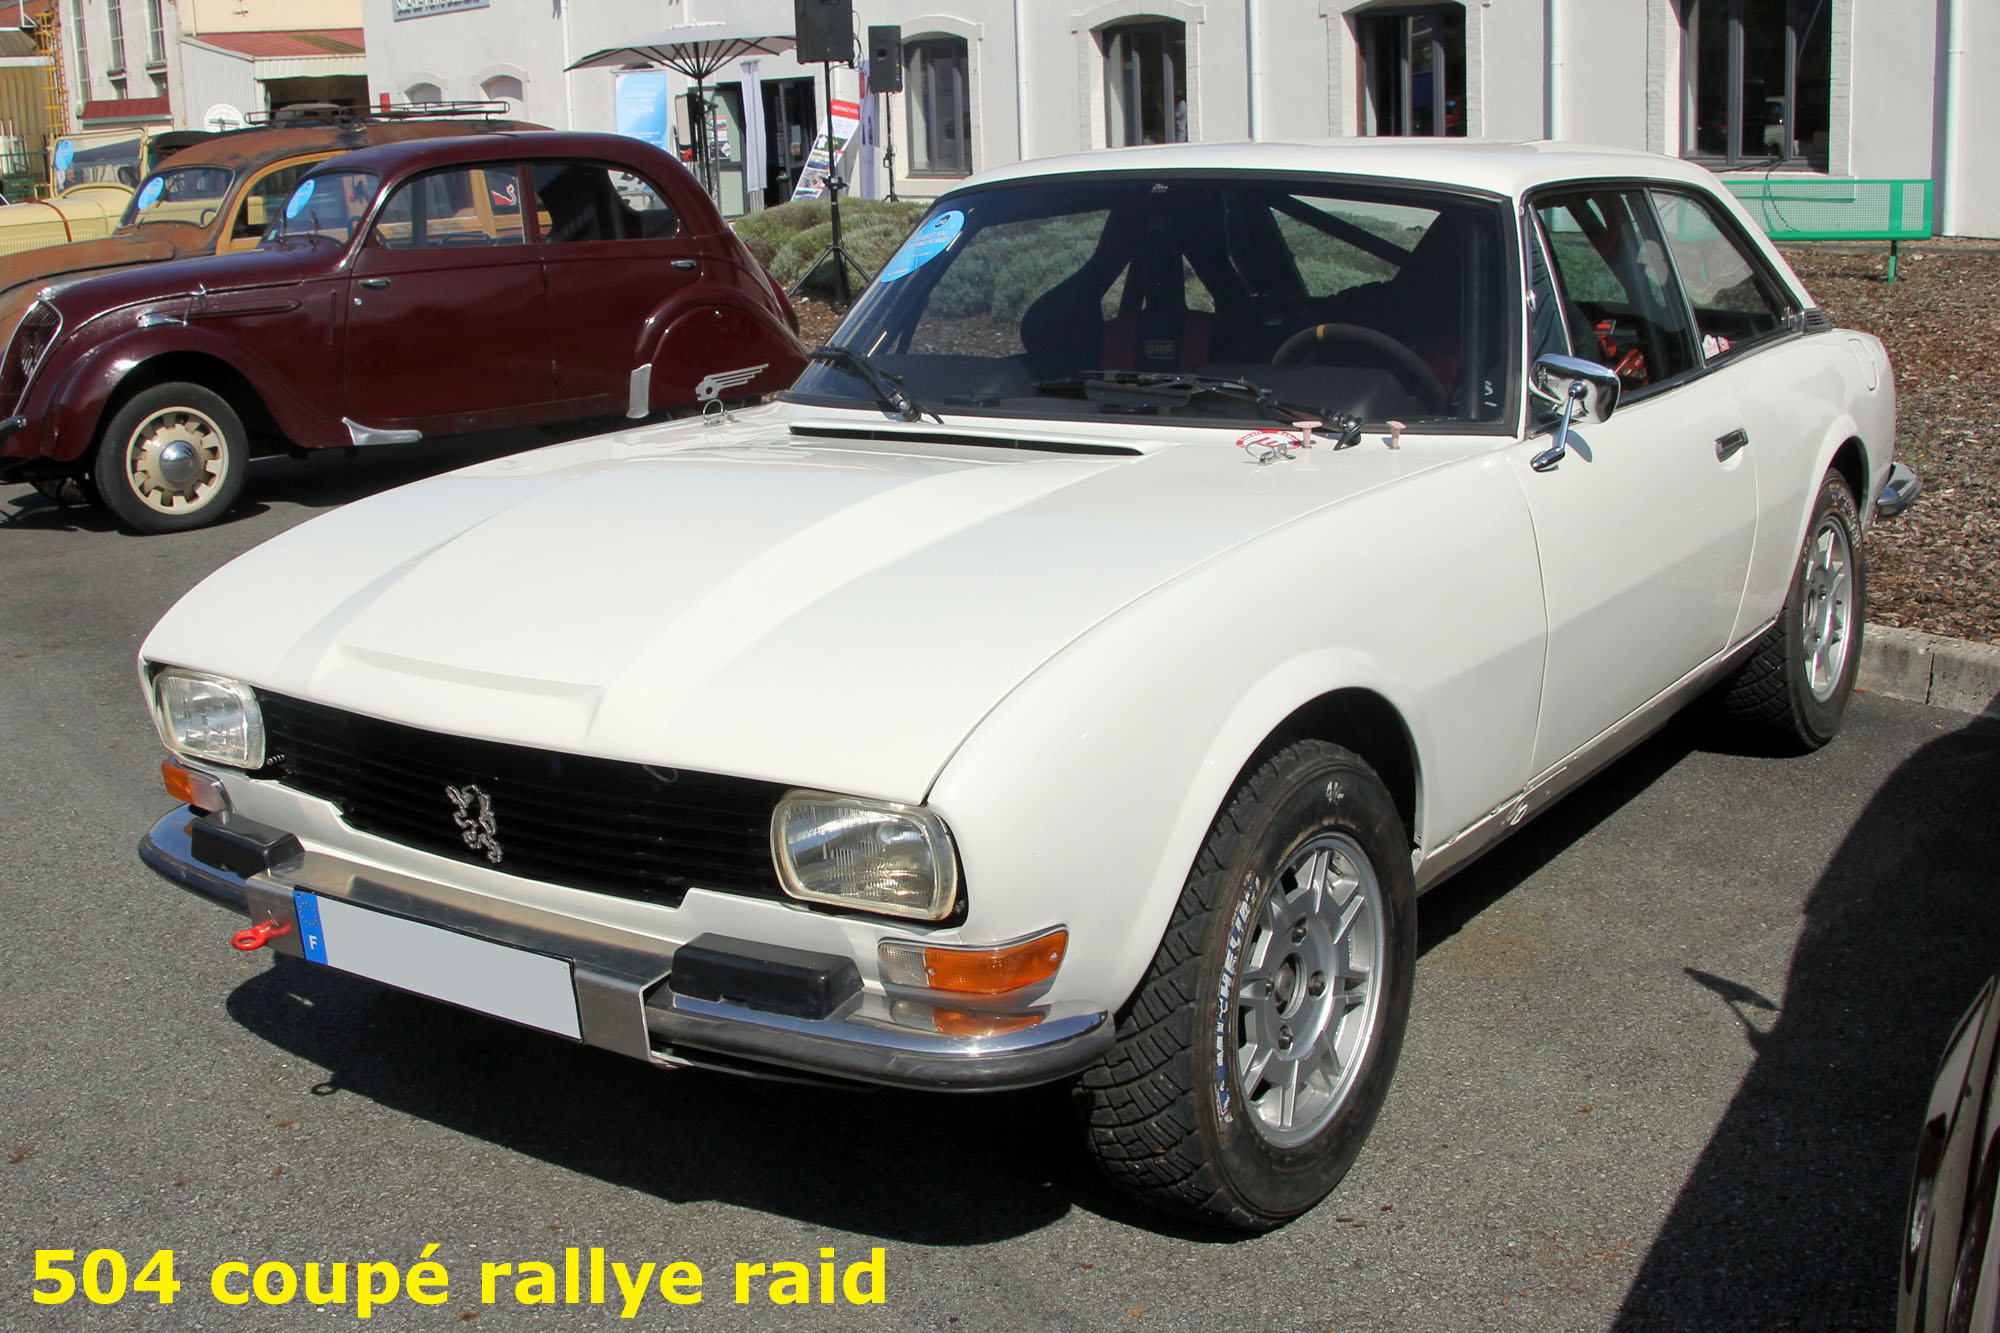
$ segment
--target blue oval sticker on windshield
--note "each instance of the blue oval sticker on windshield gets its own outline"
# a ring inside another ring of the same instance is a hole
[[[906,241],[879,276],[878,281],[889,282],[906,275],[930,261],[950,247],[962,230],[964,219],[962,211],[952,210],[940,214],[928,221]]]
[[[137,211],[144,211],[151,208],[159,201],[164,189],[164,177],[155,177],[147,182],[139,192],[136,202]]]
[[[58,140],[54,155],[54,165],[58,171],[66,173],[73,164],[76,150],[73,142],[67,138]]]
[[[285,214],[288,220],[295,220],[311,201],[315,192],[316,181],[309,179],[299,185],[286,205]]]

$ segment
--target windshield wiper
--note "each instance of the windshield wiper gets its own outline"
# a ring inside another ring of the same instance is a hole
[[[1110,407],[1183,406],[1197,398],[1217,398],[1250,406],[1268,419],[1291,427],[1301,420],[1320,420],[1313,433],[1333,438],[1342,448],[1359,442],[1363,424],[1359,417],[1280,400],[1273,390],[1246,380],[1172,372],[1117,370],[1082,371],[1072,378],[1044,381],[1033,386],[1038,394],[1058,395],[1079,394],[1091,402]]]
[[[902,377],[877,365],[870,357],[844,345],[827,343],[810,350],[807,359],[844,371],[867,384],[876,394],[878,404],[907,423],[917,421],[927,415],[942,425],[944,420],[934,411],[923,406],[909,393]]]

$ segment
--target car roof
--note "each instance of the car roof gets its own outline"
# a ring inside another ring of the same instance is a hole
[[[542,131],[516,132],[457,139],[390,143],[358,149],[317,168],[321,170],[364,170],[387,176],[418,166],[426,168],[465,162],[541,158],[584,158],[628,162],[657,176],[669,171],[674,160],[652,144],[622,134]]]
[[[524,122],[479,118],[401,118],[384,120],[357,119],[263,126],[217,134],[176,152],[159,164],[161,169],[191,166],[216,166],[253,169],[301,155],[357,149],[391,142],[479,136],[490,132],[539,128]]]
[[[1040,176],[1081,173],[1191,171],[1304,173],[1378,178],[1414,185],[1432,184],[1516,197],[1544,184],[1593,178],[1670,180],[1716,188],[1716,178],[1704,169],[1674,158],[1636,150],[1543,140],[1523,141],[1373,137],[1279,142],[1203,143],[1140,146],[1034,160],[999,168],[968,179],[961,188]]]

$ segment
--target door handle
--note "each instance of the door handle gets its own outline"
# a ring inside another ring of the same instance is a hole
[[[1726,460],[1750,443],[1749,437],[1746,431],[1739,428],[1717,438],[1715,442],[1717,460]]]
[[[676,259],[671,261],[671,265],[674,269],[690,271],[697,268],[697,261],[690,259]]]
[[[384,277],[361,278],[359,285],[365,288],[374,289],[387,289],[391,284],[389,279]]]

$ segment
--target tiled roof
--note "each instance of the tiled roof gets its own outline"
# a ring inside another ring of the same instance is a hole
[[[136,119],[167,119],[171,115],[168,97],[134,98],[85,101],[80,119],[87,121],[113,119],[123,120]]]
[[[361,54],[365,52],[364,31],[360,28],[313,31],[292,30],[284,31],[231,32],[202,33],[193,38],[202,44],[258,59],[267,58],[287,59]]]

